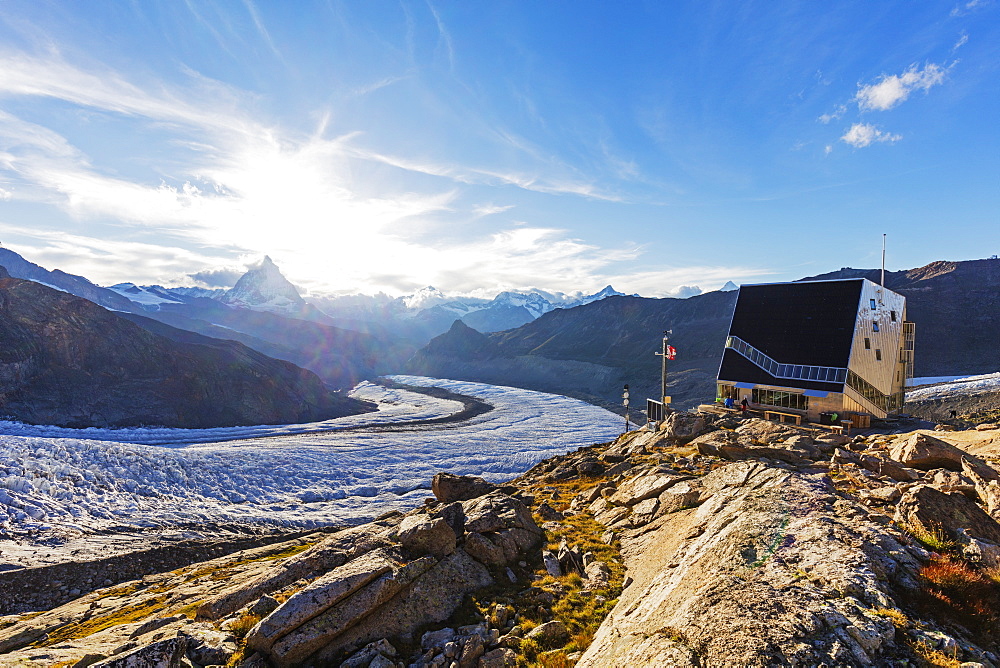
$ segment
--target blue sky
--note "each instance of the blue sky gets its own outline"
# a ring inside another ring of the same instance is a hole
[[[788,280],[845,267],[878,267],[882,233],[888,234],[887,269],[912,268],[940,259],[976,259],[1000,253],[1000,4],[995,0],[876,2],[299,2],[205,1],[59,2],[0,0],[0,242],[39,264],[84,275],[99,283],[222,284],[266,252],[297,285],[314,292],[407,293],[428,284],[450,291],[490,296],[503,288],[593,292],[606,284],[648,296],[679,295],[741,282]]]

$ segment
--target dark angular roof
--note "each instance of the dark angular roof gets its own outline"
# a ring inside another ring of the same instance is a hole
[[[786,283],[741,286],[729,334],[740,338],[780,363],[835,367],[847,367],[849,359],[863,279]],[[734,351],[726,349],[720,369],[720,379],[813,389],[833,390],[837,384],[775,378]]]

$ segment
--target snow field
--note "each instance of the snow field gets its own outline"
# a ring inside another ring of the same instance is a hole
[[[0,434],[0,534],[38,538],[47,534],[74,535],[103,530],[210,523],[315,526],[344,523],[374,516],[393,508],[413,507],[429,495],[430,478],[440,470],[479,475],[496,482],[511,478],[547,457],[615,437],[621,430],[621,417],[600,408],[562,396],[466,382],[399,376],[393,379],[412,385],[436,386],[481,398],[496,407],[493,411],[461,423],[408,428],[398,431],[320,431],[349,426],[381,424],[453,414],[462,404],[363,382],[351,395],[380,402],[380,412],[309,425],[292,425],[211,430],[62,430],[2,424]],[[25,435],[36,428],[47,435]]]
[[[965,377],[961,377],[957,380],[951,380],[942,384],[907,392],[906,401],[917,401],[945,399],[963,395],[972,395],[990,392],[1000,391],[1000,372],[996,373]],[[933,383],[934,379],[914,379]]]

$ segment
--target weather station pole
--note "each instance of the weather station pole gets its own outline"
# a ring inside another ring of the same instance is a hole
[[[663,409],[670,403],[670,397],[666,396],[667,381],[666,383],[667,373],[667,360],[671,360],[676,359],[676,350],[673,346],[669,345],[669,337],[672,333],[672,330],[665,330],[663,335],[661,351],[654,354],[661,356],[661,389],[660,402]]]
[[[672,330],[665,330],[662,341],[662,350],[660,354],[661,358],[661,402],[665,408],[667,401],[666,391],[667,363],[669,352],[669,336],[672,332]]]
[[[629,429],[629,405],[630,401],[629,385],[625,383],[623,394],[623,403],[625,410],[625,433],[628,433]]]

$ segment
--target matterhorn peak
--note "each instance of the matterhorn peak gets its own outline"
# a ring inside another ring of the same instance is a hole
[[[286,279],[270,257],[266,255],[258,264],[249,266],[248,270],[222,298],[223,303],[259,310],[279,311],[284,310],[297,310],[305,303],[295,286]]]

